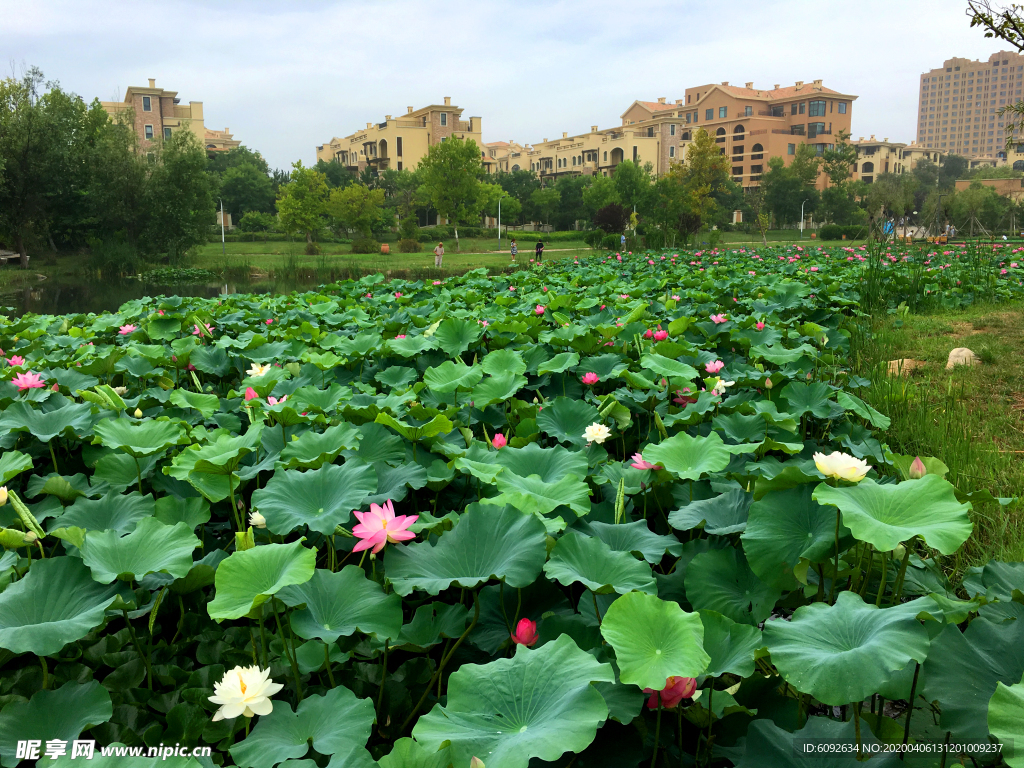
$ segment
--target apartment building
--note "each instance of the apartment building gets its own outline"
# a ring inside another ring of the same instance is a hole
[[[157,87],[154,78],[150,78],[146,87],[132,86],[127,89],[124,101],[99,103],[112,118],[131,110],[134,116],[134,127],[143,151],[154,147],[156,142],[169,139],[176,130],[190,130],[209,151],[227,151],[240,145],[240,141],[235,140],[227,127],[222,131],[205,129],[203,102],[189,102],[187,106],[182,106],[176,91],[170,91]]]
[[[851,168],[852,178],[870,184],[881,174],[886,173],[900,174],[912,171],[917,164],[923,161],[929,161],[939,165],[947,153],[943,151],[921,146],[913,141],[909,144],[898,142],[890,142],[887,137],[878,141],[873,134],[868,140],[863,137],[848,142],[857,149],[858,158]]]
[[[451,97],[445,96],[442,104],[435,104],[416,109],[409,105],[406,114],[398,118],[388,115],[379,123],[366,123],[366,128],[341,138],[336,137],[324,144],[316,147],[316,160],[337,161],[352,171],[358,173],[369,167],[379,171],[388,169],[413,170],[426,155],[429,147],[453,137],[473,140],[482,148],[481,117],[471,117],[467,120],[461,119],[463,108],[451,105]]]

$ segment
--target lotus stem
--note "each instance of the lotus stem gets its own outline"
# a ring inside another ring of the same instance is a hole
[[[602,619],[596,597],[596,593],[592,591],[591,593],[592,595],[595,612],[598,622],[599,626],[601,625]]]
[[[143,493],[141,475],[141,470],[139,462],[136,456],[132,455],[134,461],[136,466],[137,472],[138,487],[140,495],[144,494]]]
[[[714,716],[712,707],[714,687],[714,680],[708,690],[708,715],[709,719],[705,745],[707,762],[709,765],[711,760],[711,738]]]
[[[855,734],[857,742],[857,761],[861,761],[863,756],[862,755],[861,747],[862,743],[861,737],[860,716],[860,711],[863,701],[858,701],[855,706],[851,703],[850,707],[853,707],[855,727]]]
[[[896,581],[894,584],[891,605],[896,605],[902,597],[906,571],[911,553],[910,540],[905,546],[905,550]]]
[[[887,580],[888,557],[889,553],[886,551],[882,551],[881,573],[880,582],[875,603],[876,607],[880,607]]]
[[[859,587],[859,593],[862,598],[864,597],[873,567],[874,548],[868,543],[868,562]]]
[[[908,706],[907,715],[904,728],[903,745],[906,746],[909,741],[911,721],[911,717],[913,712],[916,698],[916,691],[920,669],[920,663],[917,663],[915,669]],[[900,760],[904,761],[906,752],[903,749],[900,753]]]
[[[655,768],[657,758],[660,739],[660,733],[661,717],[663,708],[660,690],[658,693],[659,703],[657,711],[656,728],[652,758],[651,763],[651,768]]]
[[[382,702],[385,682],[387,673],[387,662],[389,646],[386,638],[381,663],[382,671],[381,678],[376,705],[376,711],[379,713]],[[325,646],[326,650],[327,658],[328,671],[330,671],[329,655],[329,647]],[[333,675],[330,675],[332,688],[334,686]],[[378,723],[379,721],[379,714],[378,715]]]
[[[59,469],[57,463],[53,446],[53,439],[52,437],[48,444],[49,450],[55,473],[59,474]]]
[[[40,655],[39,658],[42,669],[42,690],[47,690],[49,681],[48,678],[48,667],[44,656]]]
[[[269,666],[267,658],[267,646],[264,627],[263,616],[263,608],[261,605],[258,619],[260,634],[262,664],[264,668]]]
[[[834,605],[835,601],[835,589],[838,579],[840,555],[839,548],[840,510],[837,507],[835,533],[835,561],[834,572],[832,576],[832,583],[830,589],[830,604]]]
[[[289,651],[288,644],[276,605],[274,603],[274,598],[271,596],[271,604],[284,648],[285,655],[288,659],[292,667],[296,690],[297,702],[301,703],[303,699],[300,680],[300,675],[296,660],[294,656],[294,646],[290,655]]]
[[[143,659],[147,672],[147,682],[149,690],[153,690],[152,671],[148,652],[144,652],[140,644],[133,626],[128,615],[127,609],[122,609],[123,616],[125,621],[134,646],[139,656]]]
[[[506,624],[506,628],[510,635],[512,634],[511,625],[509,622],[505,605],[504,597],[505,579],[502,578],[499,589],[499,600],[501,607],[504,620]]]

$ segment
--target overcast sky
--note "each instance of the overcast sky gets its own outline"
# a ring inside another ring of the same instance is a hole
[[[853,134],[910,142],[914,132],[918,75],[954,55],[982,59],[1005,46],[968,27],[964,0],[861,0],[854,2],[795,0],[733,0],[727,3],[686,0],[546,0],[542,1],[378,0],[371,2],[268,2],[261,0],[118,2],[114,0],[0,0],[0,52],[17,71],[30,64],[86,99],[119,100],[128,85],[146,85],[149,76],[187,101],[203,101],[207,128],[230,127],[236,139],[261,152],[275,168],[315,160],[315,146],[374,122],[451,96],[466,116],[482,116],[484,141],[515,139],[523,143],[620,124],[620,115],[635,99],[682,98],[685,87],[724,81],[764,88],[821,78],[827,87],[860,96],[852,108]]]

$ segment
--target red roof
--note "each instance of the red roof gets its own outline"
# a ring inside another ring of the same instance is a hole
[[[751,89],[737,86],[715,85],[701,86],[695,90],[718,88],[731,95],[743,98],[763,99],[767,100],[788,99],[803,96],[813,96],[817,94],[854,97],[823,86],[817,87],[812,84],[806,83],[799,88],[795,85],[774,89]]]
[[[657,102],[638,101],[638,103],[652,111],[669,110],[680,108],[680,105]]]

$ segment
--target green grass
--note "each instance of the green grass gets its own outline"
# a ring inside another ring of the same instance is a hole
[[[893,452],[938,457],[950,467],[949,480],[963,491],[989,490],[996,497],[1024,496],[1024,303],[995,305],[979,305],[963,311],[888,317],[876,323],[872,338],[863,341],[857,355],[857,368],[873,381],[866,397],[871,404],[891,417],[892,425],[885,438]],[[1024,502],[1003,506],[994,502],[974,503],[974,518],[978,533],[958,555],[958,570],[991,558],[1008,561],[1024,560]],[[982,365],[944,369],[950,350],[967,346],[982,358]],[[905,377],[887,373],[888,360],[911,359],[925,363]]]

